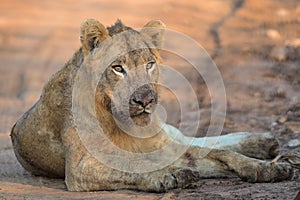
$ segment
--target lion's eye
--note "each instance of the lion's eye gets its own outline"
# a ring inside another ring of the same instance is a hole
[[[113,70],[119,73],[125,73],[125,72],[124,68],[120,65],[116,65],[112,66]]]
[[[147,62],[146,69],[148,70],[152,69],[155,65],[155,62],[153,61],[148,63]]]

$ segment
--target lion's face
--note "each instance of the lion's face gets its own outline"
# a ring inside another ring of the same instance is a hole
[[[156,32],[152,29],[150,32],[144,28],[139,32],[125,26],[121,22],[117,22],[115,25],[107,29],[105,29],[97,24],[88,28],[93,27],[92,31],[89,32],[87,28],[85,30],[82,34],[89,33],[94,36],[98,28],[101,32],[101,37],[96,45],[94,43],[95,37],[91,37],[87,37],[86,46],[90,49],[86,49],[87,53],[94,51],[90,56],[97,55],[97,51],[101,49],[101,41],[111,37],[116,38],[112,44],[119,50],[121,49],[122,54],[114,59],[106,68],[99,81],[96,92],[96,106],[99,105],[111,113],[117,119],[124,122],[130,117],[138,126],[145,126],[150,122],[151,116],[154,110],[154,107],[158,100],[158,90],[159,70],[158,65],[160,60],[158,50],[157,48],[152,48],[159,44],[162,36],[161,29]],[[151,21],[145,26],[149,27],[161,25],[159,21]],[[83,49],[85,46],[84,39],[82,39]],[[134,48],[137,46],[141,46],[144,48]],[[118,34],[126,32],[126,34]]]
[[[154,106],[157,102],[158,94],[157,87],[159,75],[158,60],[151,52],[149,49],[141,49],[130,52],[114,61],[105,71],[98,85],[99,90],[103,93],[105,100],[105,107],[111,112],[115,111],[114,116],[123,121],[130,116],[136,124],[143,126],[147,124],[154,109]]]

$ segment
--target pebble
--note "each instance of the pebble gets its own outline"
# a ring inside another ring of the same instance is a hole
[[[289,46],[297,48],[300,47],[300,38],[294,38],[296,39],[287,40],[285,43],[286,46]]]
[[[292,139],[294,140],[290,140],[287,145],[289,146],[287,147],[295,147],[300,146],[300,139]]]
[[[294,133],[300,134],[300,122],[296,122],[292,121],[291,122],[287,122],[285,123],[286,127],[292,131]]]
[[[252,95],[255,97],[257,97],[257,98],[262,96],[260,92],[256,92]]]
[[[270,30],[267,30],[267,36],[272,39],[275,40],[279,40],[281,37],[280,33],[276,30],[272,29],[268,29]]]
[[[271,127],[274,127],[278,125],[278,123],[276,122],[272,122],[271,125]]]
[[[277,121],[281,124],[285,123],[287,120],[287,118],[283,116],[279,117]]]
[[[280,9],[278,10],[277,10],[276,14],[281,17],[284,17],[288,15],[289,13],[289,11],[285,9]]]
[[[277,60],[279,61],[283,61],[286,60],[287,56],[287,49],[283,46],[276,46],[278,47],[274,47],[271,51],[271,56]]]

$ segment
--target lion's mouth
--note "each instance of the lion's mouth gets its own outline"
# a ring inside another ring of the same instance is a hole
[[[153,102],[145,106],[139,105],[137,107],[136,103],[135,105],[131,105],[129,106],[130,112],[131,117],[135,117],[141,115],[148,115],[152,114],[155,107],[155,105]]]
[[[141,127],[148,125],[150,123],[151,119],[150,114],[144,111],[141,112],[140,110],[139,114],[137,113],[133,116],[131,116],[132,119],[135,124],[139,126],[143,126]]]
[[[142,108],[137,110],[133,113],[130,115],[133,117],[139,116],[144,114],[145,115],[150,115],[152,112],[151,108],[149,108],[145,107],[147,108]]]

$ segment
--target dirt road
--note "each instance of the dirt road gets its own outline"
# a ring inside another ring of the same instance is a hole
[[[225,86],[227,97],[227,113],[223,134],[238,131],[263,132],[271,132],[279,138],[283,151],[300,152],[300,3],[296,0],[237,0],[185,1],[131,0],[127,1],[113,0],[107,1],[89,0],[78,2],[67,0],[56,1],[18,0],[14,1],[2,0],[0,4],[0,141],[0,200],[5,199],[134,199],[293,199],[300,189],[300,180],[263,184],[249,184],[236,179],[202,180],[186,189],[177,189],[164,194],[156,194],[127,191],[81,193],[67,192],[63,180],[56,180],[32,176],[23,170],[14,156],[9,137],[10,129],[17,119],[37,101],[43,86],[51,75],[61,68],[79,46],[79,27],[81,22],[88,18],[94,18],[109,26],[119,18],[127,25],[138,28],[152,19],[159,19],[165,22],[168,28],[188,35],[204,47],[212,57],[220,70]],[[209,122],[210,97],[204,82],[201,78],[195,76],[184,64],[171,59],[167,55],[163,55],[166,61],[190,80],[197,93],[202,114],[199,136],[207,129]],[[178,125],[178,114],[175,113],[167,118],[171,124]],[[162,101],[173,101],[164,97]]]

